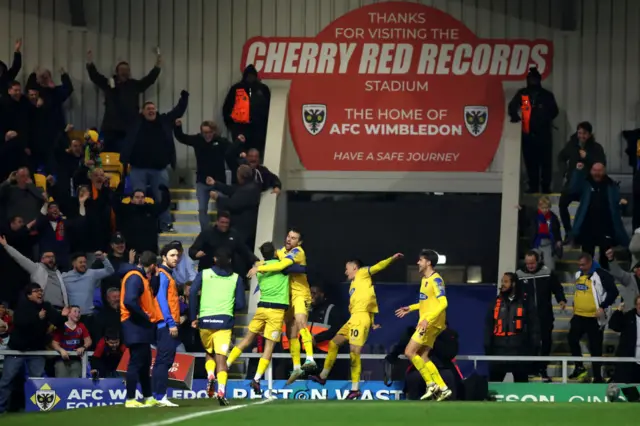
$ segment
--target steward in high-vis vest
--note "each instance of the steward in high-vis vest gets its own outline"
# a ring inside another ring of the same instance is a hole
[[[152,394],[150,372],[152,356],[150,346],[155,340],[155,332],[156,324],[160,319],[157,312],[150,280],[155,275],[157,257],[154,252],[146,251],[140,255],[139,264],[124,275],[121,286],[120,312],[123,340],[129,351],[130,356],[126,376],[127,399],[124,407],[135,408],[158,405]],[[136,400],[136,389],[139,382],[144,399],[143,403]]]
[[[193,328],[199,328],[201,340],[206,353],[205,367],[209,381],[207,390],[210,397],[216,394],[221,405],[228,405],[225,394],[228,375],[226,362],[231,340],[232,332],[234,325],[234,312],[245,307],[244,285],[242,279],[233,271],[231,263],[231,251],[223,247],[216,251],[214,258],[214,267],[199,272],[193,282],[190,293],[190,316]],[[217,369],[217,393],[215,392],[216,378],[216,365]]]
[[[288,273],[306,273],[306,266],[294,264],[282,271],[261,273],[257,274],[258,284],[257,288],[260,292],[258,307],[248,327],[248,332],[243,340],[233,348],[227,361],[227,366],[231,365],[254,340],[258,334],[263,334],[265,341],[262,356],[259,361],[254,379],[250,382],[250,386],[257,395],[261,395],[260,380],[270,363],[275,344],[280,341],[285,313],[289,307],[290,297],[290,290]],[[279,262],[273,242],[266,242],[259,247],[260,251],[267,265]]]
[[[223,117],[226,127],[232,132],[233,140],[237,140],[239,135],[243,135],[246,140],[244,144],[244,151],[254,148],[259,150],[261,154],[264,154],[265,143],[271,93],[268,87],[259,80],[257,69],[253,65],[249,65],[244,69],[242,80],[231,87],[223,104]]]
[[[541,185],[543,193],[550,193],[552,169],[553,151],[552,131],[553,121],[559,113],[558,107],[553,93],[541,87],[541,76],[537,68],[531,67],[527,77],[527,87],[521,89],[515,94],[508,107],[508,113],[513,123],[521,122],[522,130],[522,151],[528,177],[529,192],[538,193]]]
[[[504,273],[501,284],[500,293],[492,304],[487,315],[485,330],[485,355],[530,356],[535,355],[540,341],[537,314],[533,300],[523,289],[516,285],[518,279],[516,273]],[[529,364],[520,362],[491,362],[489,366],[489,380],[499,382],[503,381],[505,374],[512,371],[515,382],[528,382]]]

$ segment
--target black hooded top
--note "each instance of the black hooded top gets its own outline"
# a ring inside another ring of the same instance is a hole
[[[232,132],[239,127],[246,126],[246,124],[235,123],[231,117],[235,102],[235,98],[236,90],[242,88],[250,95],[250,124],[266,128],[268,117],[270,100],[271,94],[268,86],[261,82],[258,77],[258,73],[254,65],[249,65],[244,69],[242,80],[231,87],[225,99],[223,106],[223,116],[226,127]],[[249,83],[246,78],[250,75],[254,75],[256,79],[253,83]]]

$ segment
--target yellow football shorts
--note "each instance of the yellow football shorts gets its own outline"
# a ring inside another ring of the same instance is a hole
[[[303,290],[291,290],[291,295],[290,299],[291,301],[290,306],[285,315],[285,320],[290,320],[295,315],[301,314],[308,315],[312,300],[310,291],[308,288]]]
[[[444,329],[437,327],[428,325],[425,331],[421,333],[417,330],[413,333],[411,340],[421,345],[426,347],[433,348],[435,341],[438,336]]]
[[[278,309],[258,307],[247,329],[252,333],[261,334],[267,339],[276,342],[280,342],[282,327],[284,321],[285,311],[284,309]]]
[[[230,329],[219,330],[213,329],[200,329],[200,337],[204,348],[207,353],[227,356],[230,346],[232,334],[232,330]]]
[[[350,346],[351,345],[363,347],[366,341],[371,327],[371,315],[368,313],[357,313],[352,315],[346,324],[344,324],[336,334],[348,338]]]

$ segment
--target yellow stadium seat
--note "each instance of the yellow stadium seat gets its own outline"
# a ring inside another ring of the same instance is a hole
[[[110,188],[115,189],[120,185],[121,180],[121,176],[119,173],[111,172],[107,172],[106,171],[105,176],[109,178],[110,186]]]
[[[118,172],[122,177],[123,173],[123,166],[120,160],[120,154],[113,152],[101,152],[100,156],[102,163],[102,167],[105,172]]]
[[[131,197],[124,197],[121,202],[123,204],[130,204],[131,200]],[[154,202],[153,198],[149,197],[145,197],[145,203],[148,204],[154,204]]]
[[[43,191],[46,191],[47,185],[46,176],[45,176],[41,174],[35,174],[35,185],[38,187],[43,189]]]

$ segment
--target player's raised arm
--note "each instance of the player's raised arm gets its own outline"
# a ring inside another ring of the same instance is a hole
[[[252,278],[259,272],[261,273],[270,272],[281,272],[286,268],[294,264],[294,260],[288,257],[286,257],[278,262],[270,264],[266,264],[255,266],[248,272],[247,277]]]
[[[374,265],[369,267],[368,271],[370,275],[373,275],[385,269],[392,263],[396,260],[400,259],[404,257],[402,253],[397,253],[392,256],[386,259],[381,261]]]

